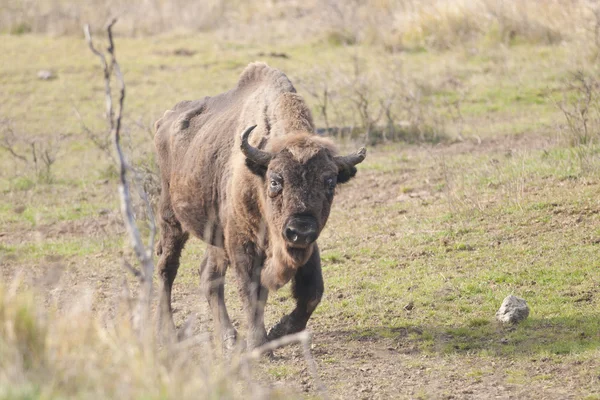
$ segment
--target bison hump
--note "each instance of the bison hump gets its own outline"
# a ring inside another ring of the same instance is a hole
[[[262,62],[255,62],[248,65],[241,74],[238,83],[238,89],[243,89],[263,85],[272,87],[279,92],[296,92],[295,88],[287,76],[280,70],[273,68]]]

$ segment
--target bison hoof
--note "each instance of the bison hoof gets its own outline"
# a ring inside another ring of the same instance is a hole
[[[252,350],[257,348],[261,346],[267,342],[267,336],[266,332],[263,327],[262,331],[256,331],[249,334],[247,340],[247,344],[248,350]]]
[[[229,351],[234,350],[235,346],[237,342],[237,334],[235,331],[231,333],[224,334],[222,338],[222,345],[224,350]]]
[[[269,341],[277,339],[286,335],[296,333],[301,331],[305,328],[305,324],[301,324],[289,315],[286,315],[269,331],[268,338]]]

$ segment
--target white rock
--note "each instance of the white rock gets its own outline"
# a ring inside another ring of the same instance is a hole
[[[38,79],[43,80],[50,80],[55,78],[56,76],[49,70],[39,70],[37,74]]]
[[[529,314],[529,308],[526,301],[524,299],[517,297],[513,295],[508,295],[504,300],[500,308],[496,313],[496,317],[500,322],[507,323],[517,323],[527,318]]]

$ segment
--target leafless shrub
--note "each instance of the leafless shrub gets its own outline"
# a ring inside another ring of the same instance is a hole
[[[444,130],[444,120],[446,112],[443,107],[426,94],[427,88],[415,81],[409,80],[404,73],[401,62],[390,63],[385,69],[369,69],[363,60],[355,56],[349,65],[352,69],[338,67],[313,69],[308,72],[306,77],[299,78],[302,87],[310,96],[308,100],[318,110],[315,114],[317,123],[325,126],[318,132],[336,135],[341,139],[358,139],[371,144],[389,141],[402,141],[414,143],[430,142],[435,143],[447,139]],[[460,111],[460,99],[453,103],[454,110]]]
[[[51,183],[54,179],[53,171],[52,169],[58,158],[62,149],[61,144],[67,135],[60,135],[56,137],[44,137],[40,136],[30,137],[21,133],[17,134],[14,130],[12,123],[9,121],[2,121],[0,124],[1,135],[0,140],[0,148],[7,152],[16,161],[25,165],[27,170],[33,170],[37,182],[42,183]]]
[[[366,140],[371,143],[375,143],[383,141],[401,141],[417,143],[433,142],[434,143],[444,139],[442,113],[437,104],[430,98],[426,94],[423,86],[418,82],[408,79],[403,72],[401,63],[389,65],[387,69],[373,74],[366,72],[359,72],[354,74],[363,77],[358,79],[359,85],[353,84],[353,100],[358,114],[361,118],[361,126],[365,133]],[[368,98],[374,99],[370,104]],[[382,117],[386,123],[381,124]],[[360,80],[364,80],[368,83],[364,84]],[[355,67],[355,72],[360,70]]]
[[[587,145],[596,143],[600,134],[600,102],[599,93],[600,83],[592,76],[582,71],[578,71],[570,76],[572,77],[567,83],[569,89],[564,95],[562,101],[555,101],[556,106],[560,109],[565,119],[565,124],[560,126],[561,132],[571,146]]]
[[[347,79],[346,83],[348,100],[352,103],[355,113],[359,118],[359,127],[364,132],[365,142],[371,142],[371,134],[379,122],[383,114],[383,108],[378,105],[374,90],[375,83],[370,75],[365,70],[361,60],[354,56],[352,65],[353,69],[352,73]]]
[[[128,150],[132,159],[131,163],[135,175],[136,185],[143,190],[146,194],[153,208],[156,208],[161,190],[161,185],[158,173],[158,166],[155,159],[153,122],[149,121],[145,121],[141,116],[129,123],[130,129],[126,130],[128,141]],[[138,140],[134,143],[134,137]]]
[[[559,131],[562,137],[571,148],[579,162],[581,168],[585,171],[590,169],[597,168],[598,148],[600,137],[600,82],[593,76],[582,71],[576,71],[567,83],[568,89],[561,100],[551,99],[564,116],[564,123],[559,124]]]
[[[332,108],[336,108],[333,102],[335,95],[332,91],[331,86],[331,77],[328,71],[320,69],[312,69],[308,75],[308,78],[300,81],[303,88],[312,98],[316,102],[316,106],[318,110],[318,115],[322,118],[322,122],[324,123],[326,132],[330,132],[331,125],[330,120],[330,113]]]

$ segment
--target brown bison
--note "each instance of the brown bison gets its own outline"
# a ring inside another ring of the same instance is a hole
[[[278,337],[303,330],[324,293],[319,251],[316,241],[328,218],[337,184],[346,182],[356,174],[356,165],[364,160],[366,153],[363,148],[355,154],[339,156],[333,143],[328,139],[316,135],[313,120],[308,107],[285,74],[262,63],[252,63],[244,70],[235,88],[225,93],[195,101],[180,102],[156,122],[155,143],[162,184],[162,189],[158,216],[161,234],[157,249],[159,256],[158,268],[163,285],[162,305],[171,320],[171,288],[177,273],[181,251],[190,234],[207,242],[207,249],[199,269],[210,306],[226,347],[233,346],[237,333],[231,322],[224,301],[224,277],[227,268],[232,265],[236,273],[248,324],[248,347],[253,348]],[[264,307],[269,290],[277,290],[291,280],[296,308],[276,324],[267,335],[264,325]]]

